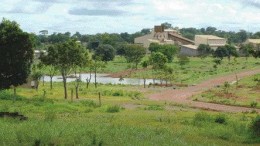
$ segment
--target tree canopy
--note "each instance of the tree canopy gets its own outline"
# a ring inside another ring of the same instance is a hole
[[[125,49],[125,54],[124,56],[128,62],[133,63],[134,63],[136,68],[137,68],[138,63],[140,63],[142,59],[145,55],[146,53],[146,49],[143,47],[139,45],[126,45],[125,47],[126,51]]]
[[[63,79],[64,89],[64,96],[66,100],[67,98],[67,85],[66,87],[67,81],[67,77],[71,70],[75,67],[81,67],[85,65],[87,63],[88,59],[88,54],[86,50],[78,43],[74,40],[70,40],[65,42],[56,44],[53,46],[48,48],[47,53],[48,51],[47,58],[51,59],[53,60],[50,60],[55,67],[59,70],[61,74]]]
[[[101,61],[107,62],[108,61],[112,61],[114,58],[116,53],[114,47],[110,45],[106,44],[105,45],[101,45],[96,49],[94,54],[93,56],[94,60],[97,56],[98,57],[102,60]]]
[[[17,86],[22,84],[26,82],[27,77],[30,75],[30,71],[33,58],[33,48],[34,44],[30,34],[27,33],[22,31],[19,26],[16,22],[3,19],[1,23],[0,24],[0,59],[1,57],[0,66],[0,90],[9,88],[12,86]]]

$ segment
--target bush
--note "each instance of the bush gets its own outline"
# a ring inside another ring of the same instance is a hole
[[[250,104],[250,107],[255,108],[256,107],[258,103],[256,101],[252,101]]]
[[[216,116],[215,121],[217,123],[221,124],[225,124],[226,122],[226,116],[222,114],[220,114]]]
[[[196,124],[202,122],[210,122],[211,120],[211,116],[208,114],[204,112],[198,112],[200,113],[196,113],[193,120],[194,124]]]
[[[24,98],[22,96],[16,95],[13,94],[8,92],[9,91],[3,90],[5,91],[0,91],[0,100],[18,100],[20,101]]]
[[[79,102],[81,103],[81,104],[88,107],[94,107],[94,108],[99,106],[92,100],[83,100]]]
[[[252,129],[253,136],[258,137],[260,136],[260,115],[258,115],[252,122],[251,127],[251,131]]]
[[[111,113],[115,113],[120,111],[120,106],[116,105],[112,106],[108,106],[106,110],[106,112]]]
[[[49,111],[51,110],[45,112],[45,116],[44,120],[47,121],[52,121],[56,119],[56,117],[57,117],[55,112],[53,111]]]
[[[158,105],[149,105],[149,106],[144,109],[147,110],[164,110],[164,108],[162,106]]]

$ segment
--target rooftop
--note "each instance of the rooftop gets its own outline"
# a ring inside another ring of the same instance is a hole
[[[248,41],[249,43],[260,44],[260,39],[248,39]]]
[[[192,49],[197,50],[198,46],[192,45],[181,45],[183,46],[187,48],[188,48]]]
[[[225,38],[217,37],[219,36],[209,35],[197,35],[194,37],[199,37],[209,39],[223,39]]]

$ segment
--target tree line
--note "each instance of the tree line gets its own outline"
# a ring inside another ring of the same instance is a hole
[[[58,33],[54,32],[53,34],[48,35],[44,34],[40,34],[38,35],[32,34],[35,40],[38,49],[39,48],[44,48],[46,45],[68,41],[70,39],[75,39],[83,43],[83,44],[87,44],[89,49],[95,49],[98,45],[99,44],[108,44],[116,48],[116,49],[122,44],[131,43],[129,44],[134,43],[134,38],[142,36],[148,34],[151,32],[151,28],[145,28],[137,32],[131,34],[126,32],[122,33],[100,33],[93,35],[86,34],[82,34],[79,32],[72,34],[69,32],[62,33]],[[209,26],[209,27],[199,29],[190,27],[191,28],[183,28],[173,27],[172,24],[166,22],[161,24],[167,29],[168,28],[172,28],[180,32],[182,36],[183,36],[192,40],[194,40],[195,35],[215,35],[221,37],[226,38],[228,42],[228,44],[240,44],[244,42],[249,38],[258,39],[260,39],[260,32],[253,33],[245,30],[240,30],[239,32],[229,31],[218,30],[217,28]]]

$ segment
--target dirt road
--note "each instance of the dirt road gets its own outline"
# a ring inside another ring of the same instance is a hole
[[[225,81],[231,82],[236,80],[236,78],[234,74],[230,74],[232,75],[228,75],[214,78],[203,82],[197,85],[181,89],[171,89],[158,93],[150,95],[147,97],[153,100],[173,101],[174,102],[180,104],[186,104],[191,107],[203,109],[204,109],[227,112],[244,112],[248,111],[249,112],[253,110],[252,108],[241,107],[235,106],[231,106],[218,104],[193,101],[188,98],[193,95],[198,94],[202,92],[211,88],[213,88],[218,85],[222,85]],[[260,69],[256,69],[254,70],[248,71],[244,71],[237,74],[237,75],[239,79],[259,73],[260,73]],[[260,109],[256,109],[257,112],[260,113]]]

